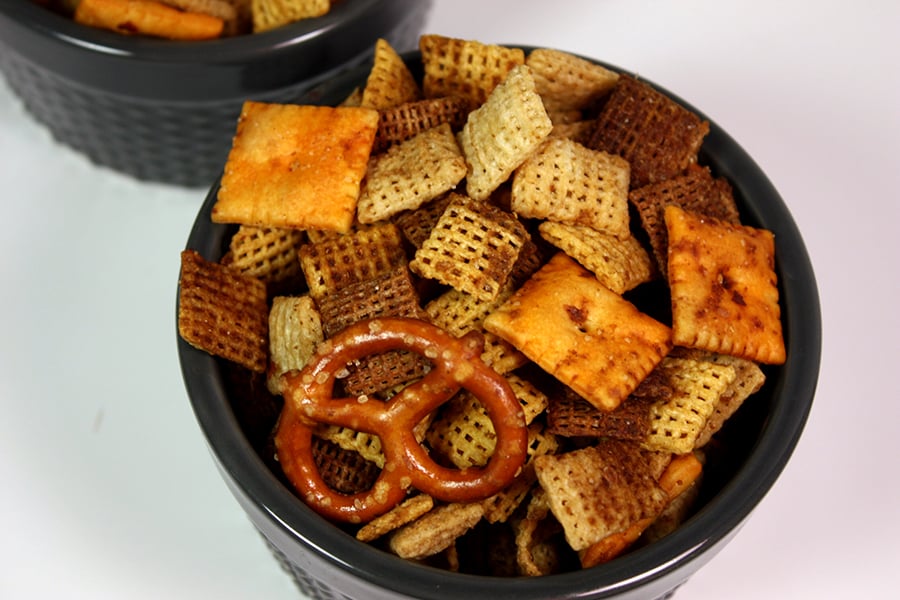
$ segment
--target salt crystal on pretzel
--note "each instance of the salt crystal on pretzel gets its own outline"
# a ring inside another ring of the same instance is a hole
[[[378,111],[366,108],[277,104],[247,101],[243,105],[212,213],[212,222],[301,229],[320,229],[347,232],[353,222],[361,183],[365,174],[378,122]]]
[[[375,46],[372,68],[367,78],[365,86],[362,91],[361,106],[381,110],[391,108],[409,102],[421,99],[422,93],[418,84],[403,59],[390,44],[386,39],[377,39]]]
[[[777,277],[774,267],[774,236],[770,231],[722,222],[686,211],[670,204],[666,209],[668,244],[668,270],[673,316],[673,340],[677,345],[737,356],[755,362],[780,364],[785,361],[786,353],[782,330]]]
[[[467,122],[458,136],[468,167],[466,191],[473,199],[484,200],[505,181],[521,163],[536,150],[552,130],[553,126],[534,87],[534,82],[529,68],[523,65],[513,69],[502,83],[495,88],[484,104],[470,114]]]
[[[499,308],[485,319],[485,329],[505,339],[540,366],[601,410],[614,410],[668,352],[671,346],[669,328],[641,312],[633,305],[601,284],[592,274],[563,253],[558,253]]]
[[[632,236],[621,238],[581,225],[544,221],[537,227],[542,238],[554,245],[588,269],[607,287],[614,292],[621,294],[653,279],[656,272],[652,259],[639,241]]]
[[[281,296],[273,298],[268,320],[270,362],[267,375],[267,388],[274,394],[281,394],[282,376],[289,371],[302,369],[314,353],[317,346],[324,338],[320,314],[311,298],[306,295],[289,297]]]
[[[413,210],[452,189],[466,176],[466,164],[449,123],[443,123],[391,147],[385,152],[372,158],[358,199],[357,218],[360,223],[366,224],[388,219],[405,210]]]
[[[522,49],[501,46],[431,34],[419,36],[419,45],[424,69],[423,90],[427,98],[446,96],[461,96],[468,99],[471,110],[481,105],[491,93],[506,77],[511,70],[525,62],[525,55]]]
[[[597,118],[595,129],[588,144],[590,148],[623,156],[631,165],[631,186],[635,188],[676,176],[696,162],[699,149],[709,129],[709,124],[648,84],[630,75],[621,74]]]
[[[516,169],[513,179],[511,208],[514,213],[527,218],[548,219],[559,222],[582,225],[623,238],[630,235],[628,197],[630,167],[625,160],[617,156],[589,149],[567,138],[555,137],[548,140]]]
[[[223,265],[205,260],[199,253],[193,250],[186,250],[181,253],[181,270],[179,284],[178,328],[182,338],[196,348],[239,364],[255,372],[265,372],[268,358],[267,347],[268,309],[265,283]]]

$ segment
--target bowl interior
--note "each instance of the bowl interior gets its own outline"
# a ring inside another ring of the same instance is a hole
[[[250,431],[237,418],[223,377],[223,364],[178,339],[178,349],[187,389],[199,422],[223,471],[265,514],[272,515],[301,545],[355,576],[413,597],[447,598],[489,592],[498,598],[601,597],[638,587],[692,563],[696,569],[705,561],[701,557],[735,532],[775,482],[794,449],[811,407],[818,376],[821,341],[819,302],[814,274],[801,236],[786,205],[760,168],[726,132],[712,122],[701,151],[701,162],[731,182],[745,224],[772,230],[776,240],[776,265],[788,358],[783,366],[765,367],[766,385],[732,417],[718,437],[722,440],[704,475],[703,492],[690,519],[669,536],[598,567],[540,578],[496,578],[455,574],[414,564],[358,542],[338,527],[326,522],[300,502],[259,455],[259,432]],[[225,250],[233,228],[212,224],[209,214],[218,189],[214,184],[198,216],[186,245],[209,259],[219,259]],[[367,77],[369,64],[309,91],[301,102],[315,104],[337,104]],[[403,55],[415,75],[422,76],[418,52]],[[664,89],[659,89],[705,119],[705,114]],[[595,60],[619,72],[623,69]]]

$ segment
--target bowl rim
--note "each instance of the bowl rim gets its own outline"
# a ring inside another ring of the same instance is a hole
[[[504,578],[454,573],[413,563],[356,540],[312,511],[272,474],[246,440],[227,402],[215,359],[189,346],[176,332],[179,356],[187,393],[212,453],[224,473],[248,500],[261,508],[271,524],[293,536],[297,542],[341,570],[378,587],[409,596],[448,599],[489,589],[493,597],[522,600],[549,597],[603,597],[637,588],[674,573],[687,564],[710,558],[727,537],[737,531],[780,476],[799,440],[811,410],[818,379],[822,341],[820,301],[814,273],[803,239],[787,206],[764,172],[734,139],[703,112],[659,85],[643,80],[710,123],[710,130],[702,145],[700,162],[728,179],[734,187],[745,222],[772,230],[776,239],[776,260],[785,339],[788,348],[787,361],[774,369],[779,374],[772,389],[773,405],[746,460],[720,491],[674,532],[659,540],[600,566],[567,573],[531,578]],[[197,250],[206,257],[220,252],[224,225],[214,225],[208,216],[218,188],[217,182],[211,188],[191,230],[186,247]],[[363,65],[342,75],[343,80],[359,78],[369,66]],[[597,59],[586,59],[622,73],[635,73]],[[408,62],[420,58],[419,51],[400,53]],[[385,579],[386,571],[396,575]]]
[[[124,58],[136,58],[156,63],[193,63],[226,64],[250,61],[274,52],[283,53],[340,29],[343,23],[355,21],[384,4],[385,0],[340,0],[323,16],[302,20],[263,32],[206,40],[187,41],[162,39],[145,36],[131,36],[79,24],[72,19],[32,1],[1,3],[0,16],[5,16],[20,27],[69,47],[99,55]]]

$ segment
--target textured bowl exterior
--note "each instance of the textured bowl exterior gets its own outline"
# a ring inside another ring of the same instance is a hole
[[[821,318],[816,281],[804,242],[784,201],[750,156],[714,122],[701,150],[701,162],[731,182],[745,223],[771,230],[777,239],[776,264],[788,357],[784,366],[766,367],[767,383],[737,414],[728,439],[738,449],[725,472],[707,474],[698,510],[676,531],[650,545],[635,550],[604,565],[565,574],[533,578],[498,578],[450,573],[404,560],[359,542],[309,509],[265,466],[248,441],[232,411],[218,361],[178,339],[178,349],[187,393],[216,463],[230,490],[268,543],[275,556],[305,594],[317,600],[384,600],[408,598],[443,600],[490,597],[494,600],[583,599],[615,598],[622,600],[666,599],[732,539],[776,481],[797,444],[812,405],[819,372],[821,345]],[[211,223],[210,213],[218,188],[214,184],[199,213],[186,245],[210,260],[220,258],[234,229]],[[313,90],[315,97],[326,104],[340,99],[366,75],[367,65]],[[420,61],[418,53],[405,56],[414,73]],[[674,95],[661,91],[703,117],[702,113]]]
[[[31,2],[11,2],[0,7],[0,70],[29,113],[48,129],[56,140],[87,156],[94,163],[140,179],[190,187],[209,187],[224,163],[243,101],[291,102],[309,89],[370,58],[377,38],[385,38],[398,51],[414,49],[432,2],[412,0],[346,0],[337,4],[328,15],[263,33],[206,42],[177,42],[136,38],[80,26]]]

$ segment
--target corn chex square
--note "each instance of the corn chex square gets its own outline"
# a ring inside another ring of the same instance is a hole
[[[670,204],[665,211],[668,240],[668,271],[673,317],[673,340],[676,345],[736,356],[760,363],[781,364],[787,359],[782,330],[776,272],[774,268],[774,235],[767,230],[726,223],[692,213]]]
[[[632,304],[600,283],[595,276],[563,253],[558,253],[502,305],[485,319],[484,328],[506,340],[546,371],[571,388],[600,410],[610,411],[618,407],[671,349],[671,333],[668,327],[641,312]]]
[[[331,5],[331,0],[250,0],[250,4],[253,29],[255,33],[266,31],[303,19],[318,17],[327,13]]]
[[[405,210],[413,210],[452,189],[466,174],[466,164],[449,124],[444,123],[393,146],[384,153],[372,158],[358,201],[357,216],[360,223],[368,224],[387,219]]]
[[[214,262],[207,261],[194,250],[186,250],[181,253],[181,269],[179,283],[178,329],[182,338],[191,345],[210,354],[232,361],[258,373],[266,372],[268,359],[267,346],[268,308],[265,282]]]
[[[354,219],[361,182],[365,174],[378,123],[378,111],[365,108],[276,104],[247,101],[243,106],[212,213],[212,222],[299,229],[319,229],[347,232]]]
[[[630,234],[628,199],[630,167],[621,157],[589,149],[567,138],[551,138],[517,168],[513,177],[511,209],[521,216],[582,225],[620,237],[626,237]]]
[[[610,69],[570,53],[554,49],[538,48],[531,51],[526,58],[526,64],[533,70],[537,91],[543,100],[548,112],[553,112],[573,110],[580,111],[590,107],[601,98],[608,95],[618,80],[618,74]]]
[[[541,236],[592,272],[603,284],[616,293],[621,294],[651,280],[656,273],[652,260],[647,252],[637,239],[632,236],[622,239],[584,226],[545,221],[537,227]]]
[[[423,91],[426,98],[446,96],[461,96],[466,98],[469,103],[469,110],[476,108],[482,104],[496,87],[503,81],[511,70],[525,62],[524,50],[431,34],[420,35],[419,45],[424,69],[423,84]]]
[[[515,265],[521,249],[528,238],[528,233],[518,220],[504,211],[484,202],[479,202],[461,194],[453,193],[453,198],[426,240],[417,251],[409,265],[411,270],[421,276],[433,279],[486,301],[494,300],[501,292]]]
[[[364,107],[380,110],[391,108],[407,102],[411,102],[421,99],[422,93],[419,86],[405,62],[386,39],[377,39],[375,46],[373,65],[363,89],[360,104]]]
[[[502,83],[495,88],[484,104],[470,114],[467,122],[458,137],[468,167],[466,189],[468,195],[477,200],[484,200],[508,178],[518,166],[536,150],[552,130],[553,125],[535,88],[530,68],[523,65],[513,69]]]
[[[673,397],[654,403],[650,408],[651,429],[649,435],[642,443],[647,449],[682,454],[692,451],[722,395],[735,379],[735,370],[731,367],[710,362],[666,357],[658,368],[665,371],[673,386]]]
[[[301,275],[298,251],[304,240],[304,233],[298,230],[262,227],[257,227],[242,225],[230,240],[228,255],[228,266],[245,274],[270,282],[279,282]]]

